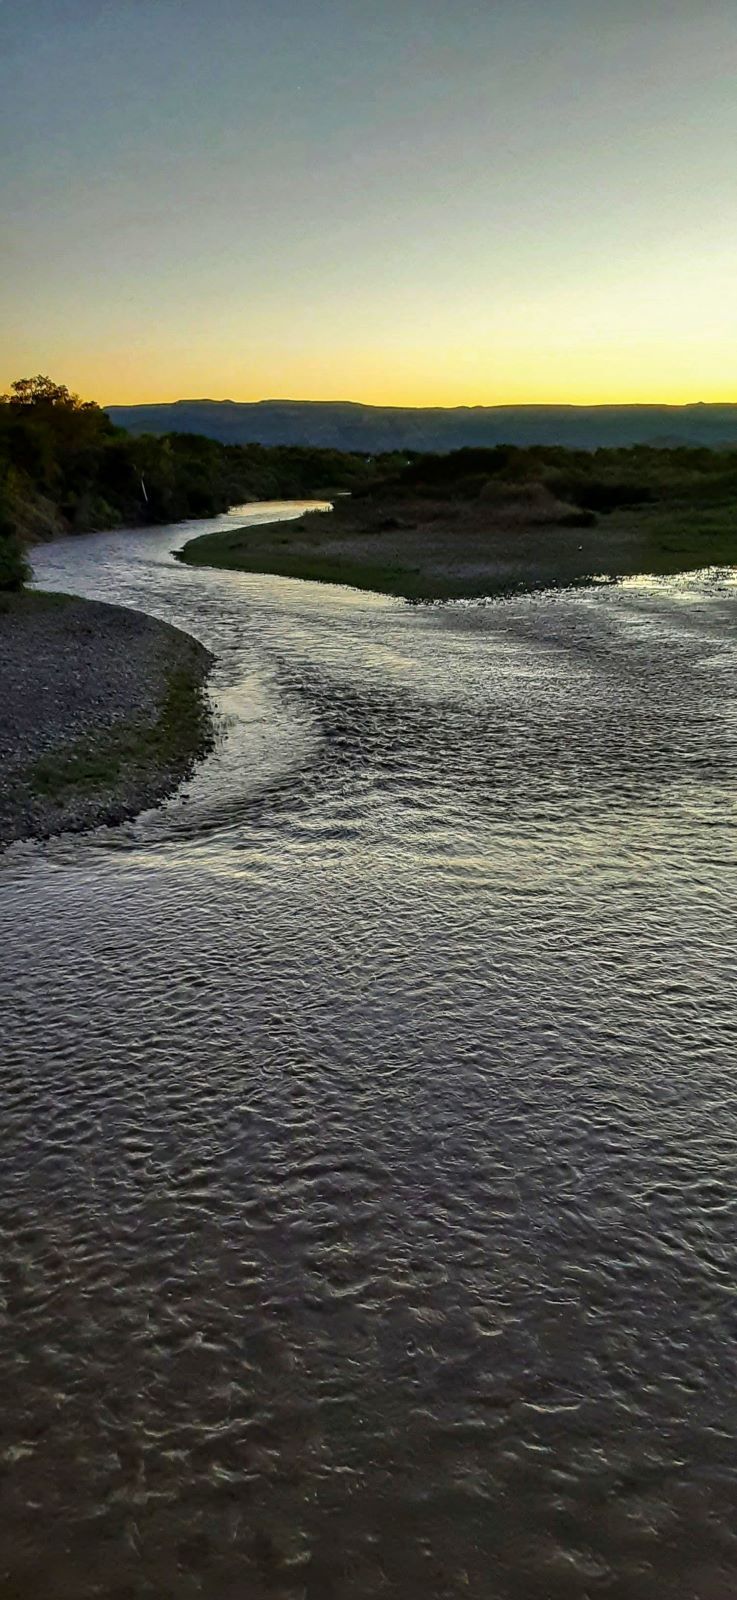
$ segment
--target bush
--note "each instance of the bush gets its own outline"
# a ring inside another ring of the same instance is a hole
[[[565,497],[582,507],[595,512],[605,513],[624,508],[634,507],[654,501],[657,497],[655,486],[651,483],[589,479],[580,481],[573,481],[565,486]]]
[[[590,510],[583,509],[569,511],[558,517],[558,525],[562,527],[577,528],[589,528],[595,526],[599,520],[596,513]]]
[[[30,575],[30,570],[26,561],[21,544],[7,516],[0,509],[0,591],[15,591],[21,589]]]

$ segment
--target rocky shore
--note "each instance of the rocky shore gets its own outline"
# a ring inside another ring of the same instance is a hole
[[[212,740],[211,723],[203,686],[214,658],[195,639],[166,623],[129,609],[58,594],[28,592],[0,599],[0,847],[16,840],[122,821],[159,802],[175,789]]]

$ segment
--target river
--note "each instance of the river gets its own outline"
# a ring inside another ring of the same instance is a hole
[[[192,525],[60,541],[37,551],[40,584],[140,608],[189,630],[214,652],[218,747],[171,802],[123,827],[11,848],[0,862],[4,1054],[0,1070],[3,1266],[0,1591],[14,1600],[185,1600],[429,1600],[471,1596],[487,1600],[731,1600],[737,1586],[737,1074],[735,802],[737,769],[737,584],[730,573],[432,607],[310,583],[184,567],[170,557]]]

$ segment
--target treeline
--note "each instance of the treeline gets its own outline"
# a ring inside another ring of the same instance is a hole
[[[552,446],[522,447],[465,448],[446,454],[415,454],[399,472],[356,487],[358,497],[384,496],[388,492],[406,498],[473,500],[487,498],[494,483],[505,488],[542,486],[557,498],[593,515],[622,507],[677,500],[681,502],[719,501],[737,498],[737,451],[690,447],[639,446],[581,451]]]
[[[113,425],[105,412],[43,376],[17,381],[0,401],[0,585],[21,581],[24,568],[18,546],[63,533],[212,516],[241,501],[309,496],[332,490],[348,490],[367,481],[379,469],[376,461],[330,449],[225,445],[200,435],[175,433],[163,436],[134,436]]]

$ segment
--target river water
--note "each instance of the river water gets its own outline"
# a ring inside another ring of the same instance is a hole
[[[729,573],[429,608],[316,584],[182,567],[168,553],[194,530],[182,527],[56,542],[37,553],[41,584],[146,609],[191,631],[216,653],[217,748],[175,799],[127,826],[10,849],[0,863],[4,1052],[0,1072],[3,1262],[0,1589],[4,1600],[181,1600],[352,1600],[480,1597],[484,1600],[732,1600],[737,1589],[737,1066],[735,838],[737,587]]]

